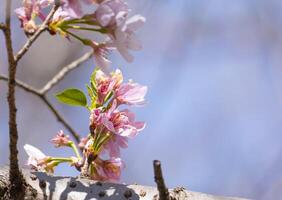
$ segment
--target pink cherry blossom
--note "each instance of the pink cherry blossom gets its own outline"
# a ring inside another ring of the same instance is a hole
[[[126,148],[127,146],[128,138],[132,138],[136,136],[140,131],[144,129],[146,123],[138,121],[135,121],[135,117],[133,113],[126,109],[121,111],[116,109],[118,101],[114,100],[109,110],[103,113],[101,108],[91,110],[90,121],[90,126],[92,130],[98,130],[97,127],[104,132],[110,131],[112,134],[108,140],[103,147],[105,152],[106,150],[111,157],[116,157],[120,155],[120,148]],[[106,128],[108,130],[102,130]]]
[[[64,134],[62,130],[60,131],[59,131],[55,137],[50,141],[55,144],[56,147],[67,146],[69,146],[71,141],[69,138],[69,136]]]
[[[102,122],[105,127],[110,131],[120,136],[131,138],[135,137],[138,133],[139,132],[144,129],[145,125],[145,122],[135,121],[135,116],[133,112],[131,112],[127,109],[120,111],[119,112],[116,108],[115,110],[116,105],[116,101],[114,101],[112,107],[108,112],[103,115]]]
[[[145,18],[140,15],[136,15],[128,19],[127,18],[129,10],[127,5],[124,1],[120,0],[104,0],[98,7],[94,14],[95,18],[102,27],[106,28],[111,41],[110,43],[112,47],[115,47],[124,58],[126,61],[131,62],[133,61],[133,56],[129,52],[129,50],[138,50],[142,49],[142,45],[135,35],[135,31],[142,27],[145,22]]]
[[[37,27],[35,21],[35,17],[37,17],[37,16],[43,21],[45,18],[44,14],[42,10],[42,9],[47,7],[48,6],[52,3],[52,0],[23,0],[22,7],[15,9],[15,12],[21,22],[21,26],[23,27],[25,32],[28,34],[33,34],[37,29]]]
[[[103,104],[106,96],[113,90],[119,87],[121,83],[123,78],[121,72],[118,68],[115,72],[110,75],[108,75],[102,71],[100,70],[97,71],[95,77],[97,90],[98,100],[98,104]]]
[[[105,174],[105,178],[109,181],[119,181],[121,173],[121,170],[125,167],[124,164],[120,158],[112,158],[108,160],[105,160],[103,163],[103,170]]]
[[[127,148],[128,146],[128,139],[127,137],[123,137],[115,134],[114,133],[104,146],[104,152],[106,151],[108,152],[110,157],[119,157],[120,155],[120,148]]]
[[[96,180],[105,181],[116,182],[120,180],[121,170],[124,169],[125,166],[123,162],[120,158],[111,158],[108,160],[103,160],[99,158],[98,157],[95,161],[94,165],[96,169],[96,173],[95,173],[93,178]]]
[[[130,83],[123,84],[118,88],[115,95],[118,102],[118,104],[137,105],[143,105],[145,104],[145,100],[144,98],[147,92],[147,86],[143,86],[137,83],[136,83],[128,82]]]
[[[102,125],[102,113],[101,108],[96,108],[98,109],[93,109],[90,114],[90,125],[89,125],[91,130],[93,130],[90,132],[93,132],[99,127]]]

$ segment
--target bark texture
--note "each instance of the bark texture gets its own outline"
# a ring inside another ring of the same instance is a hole
[[[10,20],[11,12],[11,8],[12,0],[6,2],[6,8],[5,27],[3,30],[5,39],[7,55],[8,59],[9,66],[8,70],[9,74],[8,81],[8,93],[7,98],[9,109],[9,144],[10,154],[9,158],[10,162],[9,181],[11,182],[9,189],[11,193],[10,199],[22,199],[25,183],[18,165],[18,151],[17,147],[18,137],[18,133],[16,120],[17,108],[16,110],[15,91],[15,85],[16,85],[15,81],[17,66],[17,64],[14,58],[13,52],[13,48],[11,36],[11,18]]]
[[[28,200],[88,200],[125,200],[129,199],[134,200],[159,200],[157,188],[153,187],[138,185],[139,184],[129,185],[117,184],[100,182],[73,177],[63,177],[53,176],[40,172],[31,172],[28,170],[22,170],[25,178],[28,185],[25,199]],[[241,198],[223,197],[196,192],[189,191],[180,187],[169,190],[170,194],[171,200],[245,200]],[[0,195],[1,199],[9,199],[9,194],[7,194],[7,190],[9,182],[9,171],[8,167],[2,167],[0,170]]]

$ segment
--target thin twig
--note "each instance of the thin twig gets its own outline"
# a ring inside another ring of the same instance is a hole
[[[49,101],[46,97],[45,94],[43,94],[38,90],[27,84],[21,81],[17,80],[16,79],[15,83],[17,86],[28,92],[33,94],[41,99],[47,106],[55,116],[59,122],[61,122],[66,128],[74,138],[77,143],[81,142],[80,141],[80,137],[74,130],[64,119],[55,108]],[[0,75],[0,80],[8,81],[8,79],[6,76]]]
[[[5,30],[6,29],[6,25],[4,23],[0,23],[0,28],[1,30]]]
[[[16,113],[17,111],[15,99],[15,81],[17,64],[14,58],[13,48],[11,36],[11,12],[12,0],[6,0],[6,8],[5,25],[5,29],[3,29],[4,34],[5,38],[6,48],[9,68],[8,69],[9,73],[8,80],[8,93],[7,98],[9,109],[9,143],[10,157],[9,155],[10,166],[9,175],[11,199],[21,199],[24,194],[25,188],[25,184],[24,186],[25,181],[21,172],[19,168],[17,142],[18,144],[18,132],[16,120]]]
[[[35,41],[40,35],[42,33],[47,29],[47,25],[49,21],[53,16],[55,12],[56,12],[59,7],[58,3],[57,5],[56,3],[44,21],[40,26],[38,30],[36,31],[34,35],[29,38],[25,44],[14,57],[15,62],[18,62],[28,50],[29,48]]]
[[[70,132],[73,136],[77,143],[78,142],[80,141],[80,137],[73,129],[63,118],[49,101],[44,94],[40,93],[40,91],[25,83],[21,81],[17,80],[15,81],[16,85],[28,92],[33,94],[39,97],[48,107],[56,117],[58,121],[60,121]],[[0,75],[0,80],[8,81],[8,79],[6,76]]]
[[[154,165],[154,169],[155,181],[156,182],[159,193],[159,199],[162,200],[168,200],[170,199],[169,194],[169,192],[165,184],[164,178],[163,178],[161,166],[161,162],[157,160],[154,160],[153,165]]]
[[[78,144],[80,141],[80,136],[74,130],[64,119],[58,112],[45,96],[48,91],[61,80],[72,70],[76,68],[92,56],[93,52],[88,52],[76,60],[67,65],[63,67],[61,71],[50,80],[41,90],[36,89],[29,85],[21,81],[17,80],[16,79],[15,84],[26,91],[31,93],[39,97],[48,107],[56,117],[58,121],[62,123],[74,138]],[[2,75],[0,75],[0,80],[8,81],[8,78]]]
[[[38,91],[38,90],[27,84],[21,81],[17,80],[16,80],[15,84],[26,91],[34,94],[35,95],[40,95]],[[1,75],[0,76],[0,80],[8,81],[8,77]]]
[[[85,53],[85,54],[76,60],[62,68],[52,79],[45,84],[45,86],[39,91],[43,94],[45,94],[61,80],[71,71],[80,66],[80,64],[81,64],[89,59],[93,54],[93,52],[92,51]]]
[[[53,106],[48,100],[45,95],[41,95],[40,97],[42,100],[48,107],[56,117],[58,121],[62,123],[68,130],[72,135],[77,143],[81,142],[80,141],[80,137],[81,139],[80,135],[77,134],[73,129],[64,119]]]

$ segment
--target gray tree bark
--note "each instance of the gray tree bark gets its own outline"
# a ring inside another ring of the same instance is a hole
[[[157,188],[135,184],[131,185],[118,184],[101,182],[75,177],[62,177],[49,175],[41,172],[32,172],[28,170],[22,170],[27,183],[28,183],[25,200],[91,200],[125,200],[129,199],[134,200],[158,200],[158,192]],[[189,191],[181,187],[169,190],[170,194],[172,200],[245,200],[241,198],[229,197],[223,197],[217,196],[196,192]],[[0,170],[0,196],[2,200],[9,199],[9,195],[7,190],[9,182],[9,167],[2,167]]]

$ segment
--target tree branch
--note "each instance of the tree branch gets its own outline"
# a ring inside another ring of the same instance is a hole
[[[17,80],[16,80],[15,84],[26,91],[34,94],[35,95],[40,95],[38,91],[38,90],[27,84],[21,81]],[[1,75],[0,76],[0,80],[8,81],[8,77]]]
[[[92,51],[85,53],[85,54],[76,60],[72,62],[64,67],[48,82],[45,85],[40,91],[43,94],[45,94],[61,80],[71,71],[80,66],[80,64],[81,64],[89,59],[93,54],[93,52]]]
[[[28,92],[33,94],[41,99],[51,111],[54,114],[58,121],[62,123],[74,138],[77,143],[81,142],[80,141],[80,136],[74,130],[64,119],[55,108],[49,101],[46,97],[45,94],[43,94],[38,90],[27,84],[21,81],[17,80],[16,79],[15,83],[17,86]],[[0,75],[0,80],[8,81],[8,78],[2,75]]]
[[[48,100],[45,95],[46,95],[46,93],[68,74],[71,71],[80,66],[80,65],[91,57],[93,53],[91,52],[86,53],[82,56],[76,60],[65,66],[40,90],[36,89],[29,85],[21,81],[17,80],[15,80],[15,84],[26,91],[31,93],[39,97],[47,106],[55,116],[59,122],[61,122],[74,138],[77,143],[81,142],[80,141],[80,135],[76,133],[74,129],[69,125],[54,107]],[[8,81],[8,77],[1,75],[0,76],[0,80]]]
[[[157,183],[157,187],[159,192],[159,199],[162,200],[170,200],[169,192],[165,185],[164,179],[162,173],[161,165],[160,161],[156,160],[155,159],[153,163],[154,167],[155,181]]]
[[[42,33],[47,29],[47,25],[49,21],[53,16],[55,12],[56,12],[59,7],[58,3],[57,5],[56,3],[44,21],[39,28],[35,33],[33,36],[31,36],[25,44],[14,57],[15,62],[17,63],[23,56],[28,50],[29,48],[35,41],[40,35]]]
[[[77,134],[74,130],[64,119],[58,112],[54,107],[48,100],[45,95],[40,95],[40,97],[42,100],[48,107],[56,117],[58,121],[62,123],[68,130],[72,135],[77,143],[81,142],[80,141],[80,137],[81,138],[79,134]]]
[[[48,199],[81,200],[89,199],[98,200],[157,200],[158,192],[157,188],[153,187],[135,184],[131,185],[103,182],[99,182],[83,178],[65,177],[61,177],[49,175],[42,172],[34,172],[24,169],[23,172],[24,176],[31,187],[27,188],[31,191],[26,193],[26,199],[31,199],[44,200]],[[183,188],[177,188],[169,190],[173,200],[248,200],[246,199],[231,197],[224,197],[189,191]],[[0,196],[5,198],[8,195],[6,187],[8,183],[7,174],[7,168],[3,166],[0,170]]]
[[[8,67],[9,74],[8,79],[8,92],[7,99],[9,107],[9,140],[10,158],[9,156],[10,164],[9,177],[10,183],[11,199],[20,199],[24,196],[25,186],[25,182],[21,172],[19,168],[18,159],[18,151],[17,147],[18,137],[18,133],[16,121],[16,114],[17,108],[16,110],[15,95],[15,79],[16,73],[17,63],[14,58],[14,56],[11,35],[11,12],[12,0],[6,0],[6,8],[5,25],[5,29],[2,29],[4,33],[6,46],[9,68]]]

